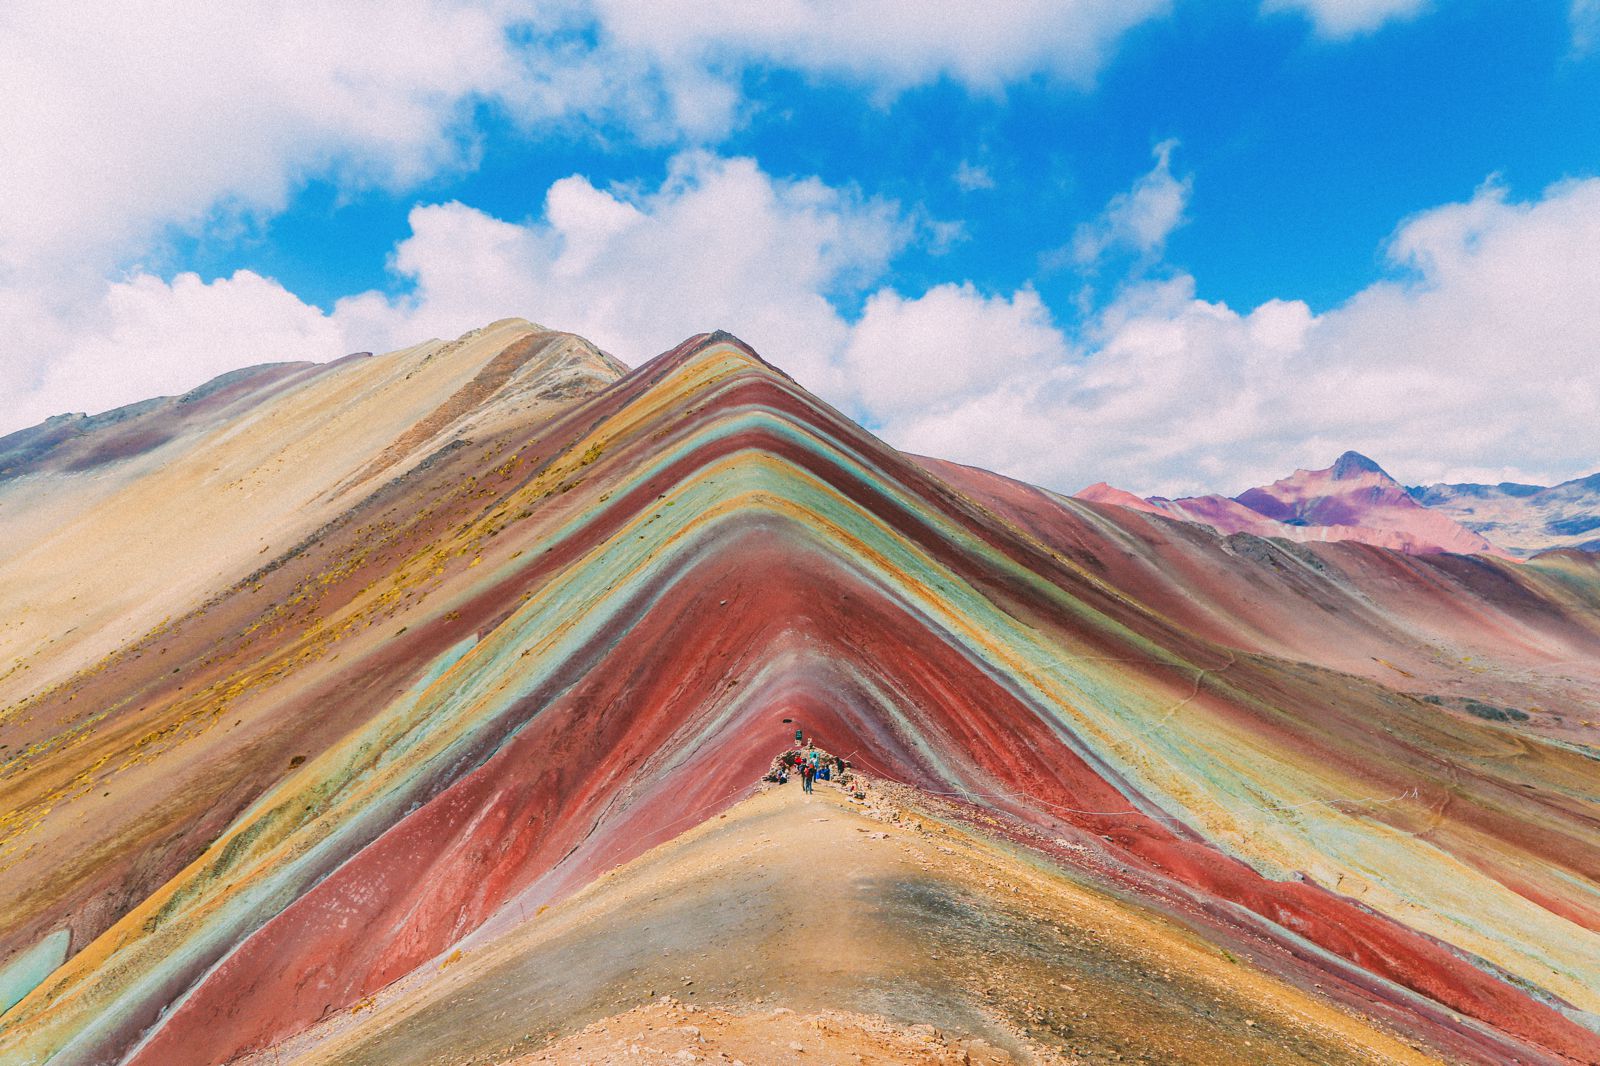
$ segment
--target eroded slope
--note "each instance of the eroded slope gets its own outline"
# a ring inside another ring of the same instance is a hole
[[[546,418],[489,417],[467,403],[444,421],[483,420],[348,506],[311,541],[103,665],[31,700],[6,728],[29,730],[27,754],[1,770],[9,809],[0,880],[7,959],[58,941],[67,960],[5,1016],[0,1052],[24,1062],[217,1062],[273,1046],[474,944],[497,940],[607,871],[734,803],[766,769],[783,717],[796,718],[877,775],[946,796],[1087,882],[1134,899],[1291,986],[1374,1020],[1455,1060],[1592,1060],[1600,949],[1594,762],[1587,752],[1429,705],[1352,671],[1338,672],[1241,637],[1251,599],[1277,595],[1233,554],[1106,523],[1086,504],[1073,521],[909,461],[814,399],[729,337],[697,339]],[[1575,569],[1495,598],[1514,563],[1401,569],[1394,554],[1365,548],[1370,572],[1345,591],[1365,612],[1327,625],[1400,629],[1422,593],[1538,635],[1526,654],[1593,653],[1595,576]],[[1191,556],[1217,587],[1223,611],[1186,608],[1147,573]],[[1275,608],[1312,633],[1317,624],[1291,596]],[[383,460],[387,440],[349,468]]]

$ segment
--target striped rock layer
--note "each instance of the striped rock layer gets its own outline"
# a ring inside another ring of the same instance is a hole
[[[972,469],[905,456],[875,439],[724,333],[697,337],[630,373],[577,339],[512,319],[458,341],[291,375],[83,468],[51,468],[46,444],[9,486],[32,546],[0,562],[12,618],[0,769],[0,967],[0,1062],[212,1064],[274,1046],[462,948],[484,942],[750,794],[792,718],[871,774],[944,798],[1048,862],[1452,1061],[1600,1061],[1600,827],[1594,698],[1600,691],[1600,558],[1559,553],[1520,564],[1484,556],[1412,556],[1362,544],[1297,545],[1233,535],[1055,495]]]

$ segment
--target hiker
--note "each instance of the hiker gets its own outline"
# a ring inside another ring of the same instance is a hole
[[[802,764],[801,771],[803,790],[806,793],[812,793],[816,769],[815,765],[808,761]]]

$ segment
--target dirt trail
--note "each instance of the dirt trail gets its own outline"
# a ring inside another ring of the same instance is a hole
[[[1435,1061],[1365,1022],[1249,967],[1160,918],[1016,858],[990,843],[907,810],[896,822],[823,783],[807,797],[794,782],[769,789],[524,922],[494,943],[426,967],[367,1002],[255,1061],[386,1065],[521,1062],[694,1061],[799,1062],[858,1061],[983,1062],[1343,1063]]]
[[[677,1066],[687,1062],[812,1066],[1008,1066],[1016,1061],[1011,1054],[978,1038],[954,1038],[931,1025],[897,1026],[881,1017],[834,1011],[801,1014],[787,1008],[741,1013],[703,1008],[669,999],[591,1025],[537,1053],[517,1060],[512,1066],[610,1066],[614,1064]]]

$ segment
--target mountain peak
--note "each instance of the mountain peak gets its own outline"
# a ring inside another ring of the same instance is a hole
[[[1131,493],[1101,481],[1087,487],[1076,493],[1075,498],[1095,503],[1111,504],[1149,513],[1164,514],[1162,508]]]
[[[954,1028],[1004,1003],[985,1033],[1064,1033],[1036,1021],[1095,997],[1094,1046],[1175,1059],[1144,1023],[1157,990],[1164,1034],[1189,1025],[1198,1062],[1253,1014],[1252,1042],[1276,1037],[1279,1017],[1329,1017],[1340,1027],[1325,1048],[1297,1027],[1283,1038],[1319,1061],[1399,1058],[1377,1021],[1448,1061],[1591,1060],[1595,1034],[1549,1004],[1600,1013],[1588,948],[1571,933],[1600,844],[1577,804],[1507,807],[1503,797],[1558,795],[1584,768],[1544,735],[1592,740],[1565,716],[1514,708],[1585,706],[1599,686],[1593,574],[1571,559],[1529,568],[1408,561],[1372,550],[1291,551],[1125,516],[969,467],[910,459],[842,416],[728,334],[702,334],[630,372],[578,337],[514,322],[441,344],[245,381],[184,405],[164,402],[49,445],[50,463],[5,485],[8,550],[0,559],[0,663],[0,702],[28,708],[6,720],[8,824],[0,834],[0,1061],[233,1062],[291,1047],[376,1061],[458,1061],[571,1036],[586,1061],[614,1060],[589,1022],[637,1001],[681,1019],[663,981],[765,1028],[800,1024],[768,1008],[792,995],[766,962],[802,952],[846,960],[800,991],[810,1004],[857,1006],[860,986],[893,989],[898,1017]],[[1291,527],[1217,496],[1190,505],[1269,534],[1321,540],[1373,534],[1340,516],[1407,522],[1390,546],[1442,545],[1397,486],[1320,471],[1273,489]],[[806,739],[843,754],[819,792],[772,778]],[[980,941],[993,953],[930,986],[917,976]],[[1218,953],[1250,950],[1248,998]],[[1538,758],[1471,760],[1510,740]],[[1173,900],[1194,902],[1177,930],[1160,919]],[[1149,977],[1150,957],[1171,958],[1172,983]],[[1532,614],[1548,644],[1520,639]],[[1070,991],[1038,1008],[1037,987]],[[1394,824],[1433,824],[1426,840]]]
[[[1375,461],[1353,450],[1347,450],[1336,460],[1331,469],[1332,478],[1336,480],[1350,479],[1364,473],[1372,473],[1389,476]]]

